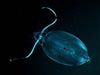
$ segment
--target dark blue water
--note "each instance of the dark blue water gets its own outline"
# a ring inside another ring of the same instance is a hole
[[[43,6],[47,6],[51,8],[56,12],[58,16],[58,20],[55,25],[48,29],[47,31],[56,30],[54,29],[62,30],[66,31],[75,35],[79,37],[84,42],[87,47],[89,54],[89,55],[91,58],[91,62],[77,67],[71,67],[59,64],[51,60],[47,57],[43,51],[41,46],[39,45],[38,44],[33,54],[29,59],[23,60],[19,60],[10,64],[9,71],[10,69],[9,73],[13,75],[100,75],[100,2],[98,1],[88,1],[80,0],[82,1],[74,0],[67,1],[65,0],[54,0],[42,1],[40,0],[34,1],[35,0],[31,1],[25,2],[26,4],[19,2],[18,3],[13,5],[14,6],[10,8],[11,10],[11,21],[13,22],[9,23],[12,25],[10,30],[12,30],[10,34],[11,34],[10,42],[11,44],[10,53],[9,57],[12,58],[25,56],[26,55],[31,51],[33,44],[35,41],[33,37],[33,32],[37,31],[41,31],[43,27],[44,27],[49,23],[50,23],[54,20],[54,16],[47,10],[41,10],[42,5]]]

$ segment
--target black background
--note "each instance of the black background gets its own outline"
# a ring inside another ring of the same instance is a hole
[[[75,67],[71,67],[62,65],[55,62],[49,59],[44,53],[40,45],[37,45],[37,46],[34,52],[30,58],[25,60],[21,60],[15,61],[11,63],[9,62],[10,67],[9,68],[9,73],[12,75],[100,75],[100,2],[95,0],[96,1],[82,0],[35,0],[31,1],[21,1],[23,2],[17,1],[13,2],[10,8],[9,9],[8,13],[10,13],[10,18],[9,24],[10,30],[11,30],[9,34],[12,36],[6,36],[9,37],[9,42],[10,46],[9,54],[9,58],[13,58],[20,57],[27,55],[30,52],[35,41],[33,35],[34,32],[41,31],[43,27],[50,23],[54,20],[54,17],[52,13],[47,10],[41,10],[41,7],[46,6],[51,8],[57,13],[58,19],[58,20],[55,25],[48,29],[47,31],[55,30],[56,29],[65,31],[73,34],[79,37],[86,45],[88,49],[90,57],[91,57],[91,63],[87,63],[81,66]]]

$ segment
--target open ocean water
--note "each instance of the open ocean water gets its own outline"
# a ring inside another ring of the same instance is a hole
[[[41,7],[46,6],[52,8],[56,13],[58,17],[58,19],[54,26],[51,27],[46,30],[48,32],[52,30],[62,30],[73,34],[78,37],[84,42],[87,47],[89,55],[91,58],[91,62],[85,64],[80,66],[71,66],[73,67],[62,65],[53,61],[47,57],[43,51],[41,46],[39,45],[37,45],[34,52],[30,58],[28,59],[23,60],[19,60],[9,63],[10,67],[9,68],[10,71],[8,72],[12,75],[100,75],[100,2],[95,0],[71,0],[32,0],[30,1],[21,1],[23,2],[18,1],[10,8],[11,10],[11,33],[10,33],[12,37],[10,39],[11,46],[9,56],[9,58],[13,58],[26,56],[31,50],[33,45],[35,41],[33,33],[39,31],[41,31],[47,24],[51,23],[54,19],[54,15],[52,15],[52,13],[47,10],[41,10]]]

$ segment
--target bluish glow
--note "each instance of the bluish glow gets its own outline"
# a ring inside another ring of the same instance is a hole
[[[56,14],[51,8],[47,7],[42,7],[42,9],[47,9],[51,11],[54,15],[55,16],[55,20],[51,23],[47,25],[47,26],[43,28],[41,32],[36,32],[34,33],[34,37],[36,41],[33,46],[32,50],[31,51],[27,56],[19,58],[11,59],[10,60],[11,63],[13,59],[14,60],[29,58],[31,56],[35,49],[37,44],[40,42],[41,39],[42,43],[43,44],[39,44],[42,46],[43,50],[48,57],[52,60],[56,62],[64,65],[73,66],[78,66],[83,64],[89,61],[90,61],[88,54],[87,48],[83,42],[77,37],[72,34],[69,33],[64,31],[58,30],[51,31],[49,32],[45,35],[43,35],[48,28],[55,24],[57,20],[57,16]],[[38,34],[38,38],[37,36]]]
[[[42,37],[42,35],[46,29],[47,29],[56,23],[57,19],[57,15],[56,14],[51,8],[47,7],[43,7],[40,9],[47,9],[51,11],[54,15],[55,16],[55,20],[51,23],[49,24],[45,27],[44,27],[40,33],[40,34],[33,47],[31,51],[27,56],[19,58],[10,59],[9,61],[11,62],[15,60],[28,58],[31,56],[34,51],[37,44],[38,44]]]
[[[30,53],[28,53],[30,54],[25,57],[26,58],[30,57],[33,52],[34,51],[37,44],[38,44],[42,37],[42,35],[46,29],[47,29],[56,23],[57,19],[57,16],[55,12],[50,8],[46,7],[42,7],[42,9],[49,9],[55,16],[55,20],[50,24],[43,28],[40,34],[38,39],[36,41]]]
[[[35,49],[36,45],[38,44],[42,37],[43,36],[39,36],[38,40],[36,41],[31,51],[25,58],[26,58],[30,57]]]
[[[79,66],[80,65],[81,65],[85,63],[86,61],[87,63],[87,60],[83,58],[80,58]]]
[[[47,29],[56,23],[57,19],[57,16],[55,12],[50,8],[46,7],[42,7],[42,9],[46,9],[45,8],[50,10],[50,12],[51,10],[55,17],[55,20],[50,24],[43,28],[43,30],[42,30],[40,35],[42,35],[46,29]]]
[[[55,31],[51,31],[47,33],[47,35],[42,38],[43,45],[42,46],[43,50],[48,57],[52,60],[56,62],[64,65],[73,66],[78,66],[83,64],[87,62],[88,62],[88,56],[89,58],[88,54],[87,49],[85,45],[80,46],[82,45],[80,45],[81,44],[84,44],[79,38],[67,32],[62,31],[58,30],[53,30]],[[80,43],[79,45],[79,42],[80,42]]]
[[[85,50],[87,50],[86,46],[85,45],[85,44],[80,41],[78,41],[79,45]]]

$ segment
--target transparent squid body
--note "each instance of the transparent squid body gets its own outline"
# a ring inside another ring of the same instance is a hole
[[[40,9],[47,9],[51,11],[54,15],[55,16],[55,20],[51,23],[44,27],[41,31],[42,32],[36,32],[34,33],[34,37],[36,41],[34,44],[32,49],[30,53],[24,57],[16,58],[8,60],[10,61],[10,62],[21,59],[26,59],[30,57],[33,53],[38,43],[42,46],[43,50],[48,57],[52,60],[56,62],[64,65],[73,66],[78,66],[90,61],[90,58],[88,54],[88,51],[84,43],[77,37],[72,34],[69,33],[64,31],[58,30],[54,30],[47,33],[45,32],[47,29],[55,24],[57,20],[57,13],[56,15],[55,11],[48,7],[43,7]]]
[[[42,37],[40,45],[42,46],[43,50],[48,57],[52,60],[58,63],[65,65],[74,66],[78,66],[83,64],[89,61],[90,59],[89,55],[88,57],[88,52],[86,47],[84,43],[77,37],[72,34],[69,33],[64,31],[58,30],[53,30],[55,31],[51,31],[44,35]],[[37,35],[38,36],[40,32],[35,32],[34,35],[35,39],[37,39]]]

